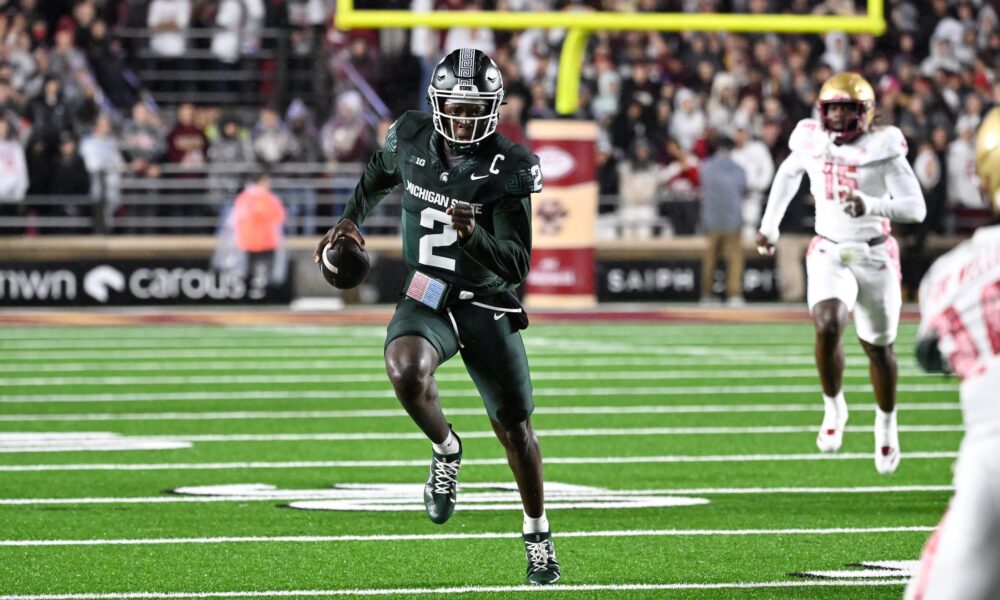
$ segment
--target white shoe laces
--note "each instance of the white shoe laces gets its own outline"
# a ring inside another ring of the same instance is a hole
[[[554,558],[554,553],[550,553],[550,544],[549,540],[544,540],[540,542],[525,542],[529,561],[531,564],[531,573],[547,569],[550,555]]]
[[[457,477],[460,467],[460,461],[450,462],[446,462],[435,458],[434,462],[433,477],[434,493],[439,494],[450,494],[457,483]]]

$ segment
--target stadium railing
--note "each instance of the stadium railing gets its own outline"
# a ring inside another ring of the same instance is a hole
[[[129,172],[122,174],[117,184],[98,186],[104,193],[78,196],[48,196],[30,195],[15,207],[17,214],[4,217],[0,233],[7,235],[40,234],[109,234],[116,235],[139,234],[200,235],[215,233],[232,202],[260,167],[252,163],[213,164],[197,167],[162,165],[160,177],[142,177]],[[285,203],[288,210],[286,229],[292,234],[313,235],[332,226],[349,198],[363,170],[362,164],[303,163],[276,165],[270,170],[272,191]],[[397,234],[399,227],[399,196],[395,194],[387,198],[366,223],[366,229],[381,234]]]
[[[311,106],[329,107],[332,99],[332,82],[329,74],[327,56],[322,40],[315,40],[310,54],[297,54],[293,51],[290,30],[278,29],[259,30],[258,41],[249,48],[242,48],[238,61],[223,68],[219,57],[210,49],[212,38],[223,30],[207,29],[190,29],[180,32],[189,41],[183,57],[171,58],[156,54],[150,47],[150,39],[157,33],[147,28],[116,28],[115,33],[131,50],[134,70],[143,87],[151,91],[156,101],[163,104],[177,104],[185,101],[208,105],[257,106],[270,102],[284,107],[292,97],[298,97]]]

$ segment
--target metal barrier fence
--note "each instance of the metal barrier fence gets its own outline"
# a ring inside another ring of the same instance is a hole
[[[30,196],[17,205],[0,205],[0,235],[67,234],[158,234],[173,235],[212,234],[217,230],[228,208],[259,168],[257,164],[211,164],[196,168],[163,164],[160,177],[142,177],[125,172],[115,184],[107,180],[96,186],[97,196]],[[359,163],[339,164],[280,164],[271,170],[271,188],[287,207],[285,228],[288,235],[320,235],[335,224],[361,176],[365,165]],[[663,198],[658,203],[657,214],[648,224],[652,237],[670,237],[696,234],[698,200]],[[397,190],[383,199],[362,227],[367,235],[399,235],[402,193]],[[627,225],[620,209],[620,198],[616,195],[603,195],[599,198],[598,239],[629,238]]]
[[[208,105],[259,106],[270,102],[283,107],[293,97],[299,97],[310,106],[329,107],[332,99],[332,84],[326,51],[321,37],[310,44],[292,44],[293,31],[282,29],[262,29],[248,36],[245,32],[238,34],[238,57],[232,61],[223,60],[211,48],[214,36],[234,34],[220,29],[190,29],[168,33],[183,36],[186,47],[181,57],[167,57],[156,53],[150,46],[150,40],[158,34],[147,28],[117,28],[114,33],[130,50],[135,74],[159,103],[176,104],[185,101]],[[301,30],[307,33],[315,35],[311,30]]]
[[[112,178],[105,177],[104,184],[92,187],[100,192],[92,196],[48,196],[28,195],[22,203],[1,205],[0,234],[8,235],[41,234],[209,234],[215,232],[235,198],[259,169],[258,164],[213,164],[198,168],[164,165],[159,177],[141,177],[128,173]],[[287,210],[286,231],[291,235],[315,235],[334,225],[360,177],[364,166],[360,164],[333,165],[317,163],[277,165],[270,171],[272,191],[284,202]],[[377,234],[395,234],[399,228],[399,192],[388,196],[366,223],[366,229]]]

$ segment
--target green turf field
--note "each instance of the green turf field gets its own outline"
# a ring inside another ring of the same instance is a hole
[[[956,381],[919,373],[912,357],[914,325],[902,326],[899,341],[902,464],[894,476],[878,476],[872,460],[873,397],[868,383],[867,363],[849,330],[845,387],[851,414],[844,446],[838,455],[821,456],[813,441],[823,411],[813,363],[811,325],[641,324],[534,325],[525,333],[536,393],[535,423],[545,456],[549,514],[564,575],[556,589],[525,589],[520,509],[503,455],[459,358],[438,370],[445,412],[466,444],[458,511],[445,526],[433,525],[422,512],[421,492],[431,449],[396,402],[381,364],[382,328],[212,327],[6,328],[0,341],[0,598],[397,597],[504,598],[541,592],[545,598],[900,598],[912,564],[950,497],[950,471],[962,434]]]

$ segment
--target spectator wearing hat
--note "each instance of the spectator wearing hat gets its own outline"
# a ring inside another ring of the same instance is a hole
[[[286,162],[290,164],[308,165],[323,162],[323,154],[316,138],[316,131],[311,112],[301,99],[295,98],[286,110],[286,119],[291,137]],[[310,236],[316,233],[316,192],[312,187],[301,185],[293,185],[284,191],[284,198],[288,206],[288,213],[295,219],[288,231]],[[293,173],[288,176],[293,179],[309,176],[304,173]]]
[[[41,94],[31,100],[28,107],[28,116],[32,125],[32,130],[40,135],[49,144],[55,146],[57,139],[62,132],[73,131],[72,113],[67,103],[63,97],[61,81],[55,76],[46,76]]]
[[[675,139],[667,138],[663,144],[663,156],[664,164],[658,173],[658,181],[661,199],[660,208],[662,214],[670,224],[670,230],[676,235],[694,235],[698,227],[700,178],[698,158],[693,153],[683,149]]]
[[[703,135],[707,122],[696,94],[688,89],[682,88],[675,93],[675,109],[671,121],[670,136],[676,139],[680,146],[686,150],[692,150],[696,141]]]
[[[975,120],[967,115],[958,119],[956,126],[958,137],[949,144],[947,156],[948,188],[949,206],[979,209],[987,208],[981,195],[976,170],[974,139],[977,124]]]
[[[283,162],[291,149],[291,136],[277,109],[271,106],[265,106],[260,111],[258,120],[253,129],[253,147],[258,161],[270,166]]]
[[[742,216],[743,220],[742,235],[743,239],[750,240],[754,239],[759,225],[765,193],[770,187],[774,174],[775,167],[769,150],[764,143],[749,136],[744,128],[740,127],[735,130],[735,134],[733,138],[734,148],[731,152],[731,157],[744,171],[746,175],[746,192],[742,205]]]
[[[78,151],[77,141],[73,134],[67,131],[60,134],[57,153],[52,171],[52,179],[47,193],[59,196],[87,196],[91,190],[91,184],[90,175],[83,160]],[[65,203],[54,212],[54,216],[74,217],[81,215],[81,207],[76,204]],[[67,229],[56,229],[65,233]]]
[[[335,113],[324,125],[320,132],[320,141],[323,152],[327,160],[332,163],[363,162],[375,148],[375,133],[364,117],[361,94],[354,90],[349,90],[339,95],[336,101]]]
[[[210,166],[210,179],[209,186],[218,201],[231,199],[239,192],[243,182],[241,175],[246,166],[255,162],[255,157],[248,133],[243,126],[239,117],[233,113],[226,113],[220,118],[215,136],[211,140],[207,152],[207,156]]]
[[[101,218],[104,225],[110,227],[112,223],[112,217],[120,205],[121,177],[125,164],[113,133],[110,118],[102,113],[97,118],[91,131],[82,138],[79,151],[90,177],[90,196],[98,207],[103,207],[103,213],[95,213],[96,217]]]
[[[618,176],[620,196],[620,205],[618,210],[619,220],[623,238],[630,240],[647,240],[652,238],[658,222],[657,205],[656,201],[658,164],[653,159],[653,151],[649,141],[644,138],[637,138],[632,146],[628,158],[618,165]]]

